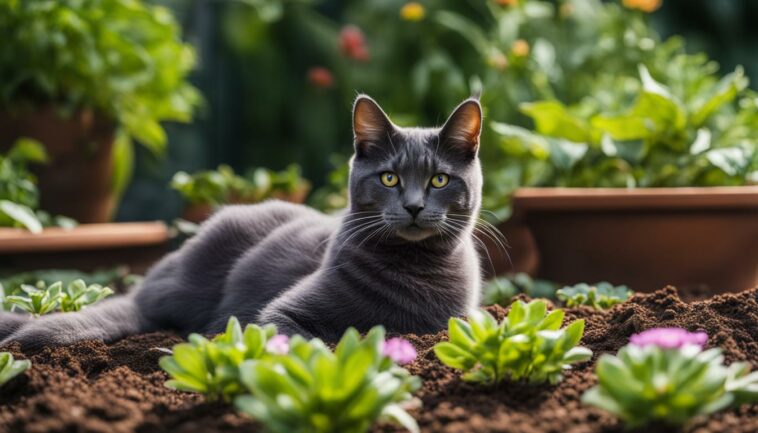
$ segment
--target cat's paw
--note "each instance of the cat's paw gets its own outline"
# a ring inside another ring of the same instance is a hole
[[[67,345],[85,339],[89,339],[86,332],[76,332],[63,326],[57,326],[55,318],[50,317],[33,319],[18,329],[8,337],[0,344],[4,344],[12,342],[20,343],[22,350],[27,351],[35,351],[50,346],[56,346]]]

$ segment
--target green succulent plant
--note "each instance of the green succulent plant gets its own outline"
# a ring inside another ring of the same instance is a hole
[[[581,305],[587,305],[597,309],[607,309],[617,304],[624,302],[635,293],[626,286],[614,286],[607,282],[601,282],[594,285],[589,285],[585,283],[578,284],[561,288],[556,292],[557,298],[561,301],[568,307],[573,307]]]
[[[211,400],[222,399],[230,402],[234,396],[244,391],[239,376],[239,366],[243,361],[261,358],[266,352],[266,342],[277,333],[274,325],[262,327],[249,323],[243,331],[237,317],[230,317],[225,332],[210,340],[198,334],[190,334],[188,343],[181,343],[173,347],[171,356],[162,357],[158,363],[172,378],[165,383],[167,387],[182,391],[203,393]]]
[[[8,352],[0,352],[0,387],[12,379],[25,371],[31,367],[31,362],[28,360],[15,360],[12,354]]]
[[[39,281],[36,286],[21,284],[14,294],[5,296],[4,304],[8,307],[16,308],[27,312],[33,315],[38,316],[58,311],[65,312],[76,312],[115,293],[108,287],[103,287],[97,284],[87,285],[81,278],[70,282],[65,288],[60,280],[47,286],[43,281]]]
[[[514,302],[507,317],[500,323],[486,311],[480,310],[471,314],[467,321],[451,317],[448,328],[449,341],[438,343],[434,348],[435,354],[445,365],[464,371],[463,379],[467,381],[492,384],[507,380],[515,381],[524,380],[530,383],[559,382],[562,378],[562,371],[575,363],[587,361],[593,355],[590,349],[578,345],[583,333],[584,320],[576,320],[561,330],[564,312],[558,308],[547,314],[546,302],[537,300],[527,304],[522,301]]]
[[[716,348],[704,351],[697,346],[691,345],[676,349],[666,349],[652,345],[641,347],[630,344],[619,350],[617,356],[606,354],[600,357],[596,369],[599,384],[583,394],[583,403],[606,410],[616,415],[630,427],[638,427],[654,422],[660,422],[672,425],[681,425],[697,415],[707,415],[733,405],[758,402],[758,372],[749,373],[748,363],[737,362],[725,367],[721,350]]]
[[[506,306],[510,305],[514,296],[522,293],[532,298],[544,298],[552,300],[556,298],[556,284],[546,280],[534,279],[525,273],[517,273],[513,275],[498,276],[490,280],[484,285],[483,290],[482,305],[496,305]]]
[[[420,386],[420,380],[383,354],[384,328],[374,327],[363,340],[355,329],[347,330],[333,352],[318,339],[306,340],[297,335],[291,339],[288,353],[261,360],[244,361],[241,368],[241,379],[250,394],[237,397],[235,401],[237,408],[261,422],[268,431],[278,433],[364,433],[378,419],[394,420],[412,432],[418,432],[417,423],[401,406],[411,401],[411,393]]]
[[[68,284],[62,294],[60,305],[61,312],[74,312],[79,311],[87,306],[95,303],[113,294],[113,290],[108,287],[104,287],[97,284],[87,285],[82,279],[77,279]]]
[[[5,302],[13,307],[27,312],[35,316],[39,316],[53,312],[59,307],[63,297],[63,289],[61,281],[47,287],[43,284],[39,284],[39,287],[28,285],[21,285],[21,292],[24,294],[6,296]]]

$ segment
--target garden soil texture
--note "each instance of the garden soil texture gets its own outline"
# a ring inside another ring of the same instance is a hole
[[[583,406],[580,401],[582,393],[595,384],[594,365],[601,353],[614,353],[628,342],[629,336],[652,327],[677,326],[691,331],[704,330],[710,335],[707,347],[722,347],[727,363],[749,361],[754,369],[758,368],[758,289],[690,302],[682,301],[674,288],[665,288],[654,293],[638,295],[608,311],[596,311],[588,308],[566,309],[566,323],[579,318],[586,318],[586,331],[581,343],[594,351],[593,359],[566,372],[564,381],[556,385],[530,386],[508,382],[492,389],[462,382],[459,373],[441,364],[434,355],[433,345],[448,338],[445,332],[425,336],[405,335],[418,349],[419,357],[407,368],[423,379],[423,386],[416,394],[424,406],[411,411],[424,432],[548,432],[563,433],[624,432],[624,426],[614,417],[598,409]],[[0,390],[0,432],[93,432],[104,433],[261,432],[260,426],[228,405],[207,402],[200,395],[170,390],[164,386],[167,376],[158,365],[158,359],[165,354],[158,348],[168,348],[181,341],[181,337],[171,333],[153,333],[133,337],[108,345],[93,340],[65,347],[49,348],[33,353],[22,353],[16,344],[3,348],[19,359],[31,359],[33,367]],[[683,431],[695,433],[718,432],[753,433],[758,431],[758,404],[744,406],[692,421]],[[506,315],[507,309],[496,306],[487,309],[500,319]],[[390,432],[401,431],[390,425],[380,424],[372,432]],[[660,426],[643,430],[666,432],[674,430]]]

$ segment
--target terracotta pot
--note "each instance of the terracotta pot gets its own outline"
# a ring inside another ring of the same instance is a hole
[[[54,228],[47,228],[40,234],[34,234],[22,229],[0,228],[0,268],[16,272],[44,269],[76,269],[84,271],[121,266],[128,266],[130,273],[143,273],[168,251],[169,231],[163,222],[144,222],[137,223],[82,224],[72,229]]]
[[[758,186],[739,187],[687,188],[666,188],[627,190],[592,188],[530,188],[518,190],[512,199],[516,221],[524,221],[534,235],[539,253],[538,277],[565,283],[608,281],[618,284],[625,284],[638,291],[652,291],[670,284],[680,287],[707,286],[713,292],[737,291],[758,286]]]
[[[304,203],[312,186],[309,183],[305,183],[296,190],[292,192],[286,193],[281,191],[277,191],[273,192],[272,197],[273,198],[282,200],[298,204]]]
[[[184,209],[181,216],[182,219],[198,224],[199,224],[206,220],[214,211],[214,209],[212,205],[204,203],[196,203],[192,204],[188,204]]]
[[[211,204],[205,203],[194,203],[187,204],[182,213],[181,218],[199,225],[214,213],[215,209]],[[306,184],[301,188],[291,193],[275,192],[272,194],[272,198],[299,204],[303,204],[310,190],[310,185]],[[228,204],[254,204],[258,201],[246,201],[237,197],[233,197]]]
[[[51,163],[31,167],[37,177],[40,192],[41,208],[55,215],[64,215],[75,219],[81,223],[109,222],[115,209],[116,199],[112,184],[113,165],[112,157],[115,123],[89,110],[80,110],[67,117],[62,115],[52,105],[36,111],[23,113],[0,112],[0,151],[6,152],[19,137],[33,138],[43,143],[47,150]]]
[[[527,226],[522,222],[512,218],[500,224],[496,228],[503,236],[498,243],[493,239],[497,234],[485,234],[480,230],[476,230],[476,235],[483,243],[485,248],[480,252],[482,270],[485,278],[489,279],[496,275],[518,273],[522,272],[532,275],[536,273],[539,259],[537,247],[533,237]]]

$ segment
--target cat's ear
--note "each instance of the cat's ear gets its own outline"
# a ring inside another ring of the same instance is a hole
[[[353,112],[353,122],[354,142],[356,153],[359,155],[365,154],[373,148],[381,148],[390,139],[394,130],[394,126],[388,117],[377,103],[371,98],[365,95],[359,95],[354,103]]]
[[[476,156],[479,146],[482,123],[482,109],[478,99],[470,98],[461,103],[452,113],[440,131],[440,143],[448,149],[462,155],[471,157]]]

